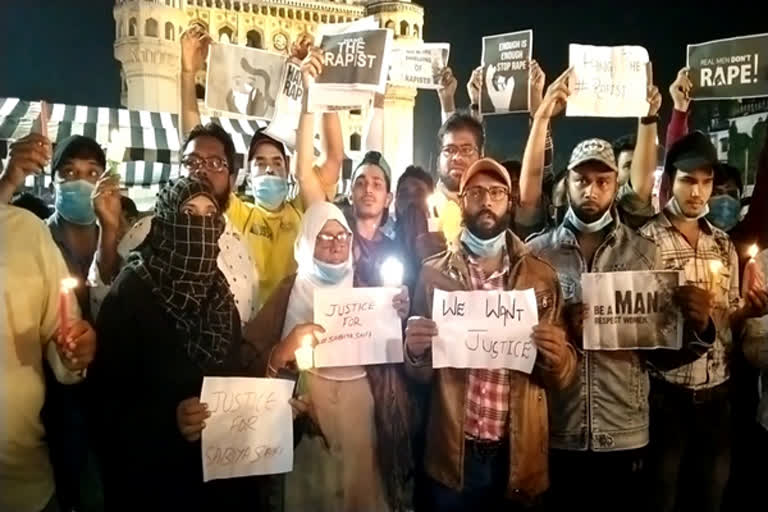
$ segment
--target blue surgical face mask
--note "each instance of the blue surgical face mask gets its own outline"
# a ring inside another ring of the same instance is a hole
[[[506,242],[506,230],[494,237],[489,239],[480,239],[469,230],[466,226],[462,231],[461,237],[461,241],[471,253],[479,257],[484,258],[497,256],[505,246]]]
[[[96,220],[96,216],[91,201],[91,195],[95,186],[89,182],[84,180],[77,180],[55,183],[55,209],[64,219],[74,224],[85,225],[93,224]]]
[[[328,284],[338,284],[345,278],[350,271],[350,266],[348,262],[337,264],[331,264],[323,262],[313,257],[314,267],[314,275],[322,282]]]
[[[607,227],[612,221],[612,215],[610,209],[605,212],[601,218],[591,223],[587,223],[581,220],[575,213],[572,208],[569,207],[564,220],[572,224],[577,231],[583,233],[595,233]]]
[[[719,195],[711,198],[709,202],[709,213],[706,218],[715,226],[727,232],[737,225],[740,220],[741,206],[741,202],[737,199],[728,195]]]
[[[255,200],[260,206],[268,210],[277,210],[286,199],[288,191],[287,179],[278,176],[270,175],[260,175],[255,177],[251,178],[251,190]]]

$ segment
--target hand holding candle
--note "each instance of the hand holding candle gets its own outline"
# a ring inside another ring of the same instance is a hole
[[[711,260],[709,264],[710,277],[709,286],[709,291],[714,294],[716,291],[719,284],[720,278],[720,273],[723,266],[721,260]]]
[[[755,259],[759,251],[758,246],[754,244],[749,248],[748,253],[749,259],[745,267],[742,282],[742,297],[746,298],[748,292],[758,286],[760,278],[760,272]]]
[[[302,371],[310,369],[314,366],[312,342],[310,338],[304,338],[301,343],[301,346],[295,352],[296,363],[299,370]]]
[[[69,333],[70,302],[72,299],[72,290],[77,287],[78,283],[77,279],[69,277],[61,280],[60,291],[58,312],[59,318],[59,339],[63,342]]]
[[[314,351],[313,347],[317,342],[316,335],[324,333],[325,331],[322,326],[312,323],[298,324],[293,328],[286,338],[276,346],[270,361],[270,366],[276,371],[284,367],[290,362],[295,361],[299,370],[306,370],[314,367]]]

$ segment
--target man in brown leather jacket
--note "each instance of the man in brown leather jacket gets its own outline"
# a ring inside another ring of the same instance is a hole
[[[548,487],[548,450],[549,442],[547,389],[560,389],[568,385],[576,370],[576,351],[567,341],[563,328],[561,291],[554,268],[528,253],[519,239],[508,228],[516,206],[510,195],[510,178],[501,165],[490,159],[481,159],[473,164],[461,178],[460,199],[464,223],[458,242],[446,251],[425,261],[415,294],[413,312],[406,329],[406,366],[411,376],[432,385],[431,407],[428,420],[425,466],[429,479],[426,492],[432,509],[444,511],[485,510],[514,510],[516,504],[532,501]],[[535,367],[530,375],[511,370],[463,369],[447,368],[432,370],[431,341],[441,327],[431,320],[433,290],[522,290],[531,288],[535,290],[540,324],[534,327],[531,337],[538,350]]]

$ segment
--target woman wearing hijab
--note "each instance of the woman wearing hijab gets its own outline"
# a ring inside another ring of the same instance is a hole
[[[209,414],[198,399],[204,376],[229,376],[242,374],[239,351],[241,339],[240,320],[228,284],[216,263],[219,250],[218,240],[224,229],[225,222],[212,191],[199,181],[182,178],[163,189],[158,195],[150,233],[120,272],[101,308],[96,329],[104,343],[100,346],[89,374],[103,473],[107,509],[229,510],[243,507],[244,499],[258,509],[253,479],[222,480],[203,484],[200,433]]]
[[[293,405],[309,415],[313,433],[305,432],[295,452],[293,472],[287,475],[285,499],[287,511],[345,512],[402,510],[406,504],[406,486],[411,475],[412,464],[408,432],[409,406],[399,367],[394,365],[378,365],[313,369],[300,377],[309,392]],[[304,338],[323,329],[313,323],[313,295],[317,288],[351,288],[357,283],[351,250],[353,233],[342,212],[331,203],[316,203],[305,212],[294,252],[299,271],[282,282],[256,318],[246,326],[245,341],[256,356],[269,361],[268,372],[272,376],[287,369],[295,370],[294,352]],[[403,319],[408,313],[407,289],[395,298],[393,305]]]

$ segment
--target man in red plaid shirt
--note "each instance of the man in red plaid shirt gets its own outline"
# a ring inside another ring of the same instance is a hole
[[[424,466],[429,477],[426,492],[431,510],[449,511],[480,510],[514,510],[533,500],[548,487],[548,421],[547,390],[566,387],[575,374],[576,351],[566,340],[561,313],[562,295],[554,269],[543,261],[529,254],[520,240],[508,228],[518,199],[512,191],[509,175],[501,165],[490,159],[480,159],[462,175],[459,190],[464,226],[458,239],[444,252],[425,261],[414,300],[413,316],[406,327],[406,368],[413,377],[431,383],[432,391]],[[432,340],[440,328],[431,318],[432,293],[436,290],[518,290],[533,289],[536,295],[539,322],[530,336],[538,351],[535,367],[530,375],[518,371],[502,369],[466,369],[450,368],[432,369]]]

